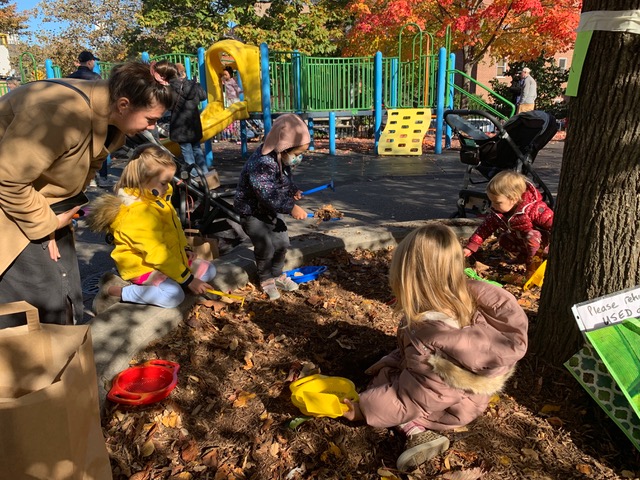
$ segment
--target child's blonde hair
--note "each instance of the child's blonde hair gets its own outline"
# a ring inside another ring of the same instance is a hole
[[[414,230],[400,242],[395,251],[390,266],[390,285],[397,301],[395,309],[404,314],[408,324],[419,319],[422,314],[428,311],[437,311],[448,315],[458,321],[461,327],[469,325],[476,308],[475,302],[468,290],[466,277],[464,273],[464,260],[463,249],[457,236],[450,227],[440,224],[432,224]]]
[[[159,146],[150,143],[139,146],[135,149],[131,159],[127,164],[124,169],[119,180],[113,189],[116,193],[120,188],[131,188],[143,192],[146,184],[163,170],[167,168],[172,168],[175,170],[177,166],[170,153]]]
[[[486,189],[486,193],[496,196],[503,196],[512,201],[519,201],[525,192],[527,187],[526,182],[526,176],[511,170],[506,170],[495,175],[489,182]]]

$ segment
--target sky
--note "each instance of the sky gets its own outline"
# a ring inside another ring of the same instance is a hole
[[[31,9],[35,8],[42,0],[14,0],[17,6],[17,11],[20,12]],[[33,32],[38,31],[40,26],[40,22],[32,17],[28,20],[29,29]],[[53,26],[51,23],[46,26],[51,29]],[[63,25],[62,23],[59,25]]]

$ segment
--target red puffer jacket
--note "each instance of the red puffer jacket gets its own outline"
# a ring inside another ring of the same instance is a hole
[[[550,233],[553,221],[554,213],[544,202],[540,193],[533,184],[527,181],[527,188],[522,197],[522,199],[514,208],[513,213],[504,214],[491,209],[481,224],[470,238],[466,247],[473,252],[477,251],[484,241],[494,233],[498,236],[504,233],[519,231],[526,232],[535,229],[548,233]]]

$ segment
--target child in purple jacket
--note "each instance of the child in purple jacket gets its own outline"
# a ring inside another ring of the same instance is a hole
[[[303,152],[308,149],[310,141],[309,131],[303,120],[295,114],[285,114],[277,118],[264,141],[246,162],[240,175],[234,200],[234,207],[242,217],[242,227],[253,243],[258,276],[262,290],[267,294],[270,300],[277,300],[280,296],[278,289],[286,291],[298,290],[298,284],[286,276],[283,272],[289,241],[284,215],[289,215],[298,220],[307,218],[307,212],[294,202],[301,199],[302,193],[293,182],[291,169],[301,162]]]

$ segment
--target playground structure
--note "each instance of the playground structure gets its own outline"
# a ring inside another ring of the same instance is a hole
[[[175,53],[157,56],[152,59],[184,63],[189,78],[198,78],[209,94],[202,111],[203,142],[207,142],[235,121],[240,121],[242,154],[247,155],[247,119],[258,119],[264,123],[265,134],[269,131],[273,117],[283,113],[297,113],[307,121],[312,138],[310,150],[314,149],[315,134],[328,135],[330,152],[335,154],[335,139],[339,120],[362,124],[375,140],[376,153],[380,155],[422,155],[422,139],[431,127],[437,139],[445,135],[445,146],[450,146],[451,132],[442,121],[445,109],[460,107],[460,98],[466,98],[466,108],[484,110],[503,120],[507,118],[478,96],[465,91],[455,81],[466,77],[478,88],[496,96],[509,105],[509,101],[454,68],[456,55],[449,53],[448,35],[438,50],[432,35],[424,32],[415,24],[408,24],[400,31],[397,57],[385,57],[379,52],[371,57],[336,58],[312,57],[296,51],[271,51],[265,43],[258,47],[231,40],[223,40],[206,49],[200,48],[196,54]],[[244,92],[239,102],[225,108],[220,76],[225,65],[230,65],[237,73],[236,79]],[[49,60],[45,61],[47,79],[60,77],[60,70]],[[113,64],[100,61],[96,69],[105,79]],[[436,142],[435,153],[442,153],[442,142]],[[206,148],[209,163],[213,160],[210,148]],[[386,111],[388,120],[383,133],[383,118]],[[147,53],[142,53],[142,61],[152,60]],[[178,146],[167,144],[175,154]],[[396,117],[402,122],[393,122]]]

